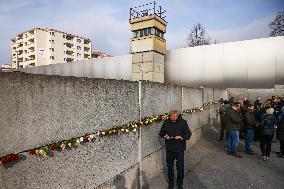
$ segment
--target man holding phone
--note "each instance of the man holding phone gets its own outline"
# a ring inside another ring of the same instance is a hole
[[[184,152],[186,149],[186,140],[189,140],[191,136],[191,132],[188,126],[187,121],[183,119],[178,111],[172,111],[171,110],[169,119],[164,121],[164,122],[159,133],[160,137],[165,139],[166,149],[166,158],[168,175],[169,189],[173,189],[174,187],[174,160],[176,160],[177,174],[177,183],[178,189],[182,189],[183,187],[184,169]]]

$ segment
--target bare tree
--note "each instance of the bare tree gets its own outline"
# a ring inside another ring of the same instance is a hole
[[[271,29],[270,36],[284,36],[284,11],[280,12],[279,11],[275,18],[269,25],[270,31]]]
[[[191,31],[188,35],[186,41],[186,45],[187,47],[191,47],[205,45],[210,45],[210,38],[207,34],[203,26],[199,23],[198,24],[194,26],[191,30]]]

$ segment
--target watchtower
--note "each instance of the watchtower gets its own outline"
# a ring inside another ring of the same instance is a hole
[[[166,51],[166,40],[164,39],[164,35],[166,31],[166,27],[167,23],[165,20],[165,10],[163,10],[161,6],[157,6],[155,0],[154,2],[135,7],[130,9],[130,17],[129,21],[131,25],[131,30],[133,34],[131,40],[131,44],[130,51],[132,55],[132,80],[146,80],[164,83],[164,58]]]

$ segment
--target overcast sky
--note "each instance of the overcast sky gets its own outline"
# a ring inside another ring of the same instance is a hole
[[[60,30],[91,39],[93,44],[93,51],[103,51],[112,55],[117,55],[128,54],[131,33],[128,21],[129,17],[129,8],[138,5],[153,1],[129,0],[29,0],[0,0],[0,65],[9,63],[10,59],[10,39],[14,37],[19,33],[35,27],[52,28]],[[269,29],[268,25],[274,18],[278,11],[284,11],[284,0],[155,0],[167,11],[167,15],[166,19],[168,23],[166,37],[168,49],[180,48],[185,46],[186,35],[195,24],[199,22],[204,26],[211,39],[220,43],[234,41],[260,38],[269,36]]]

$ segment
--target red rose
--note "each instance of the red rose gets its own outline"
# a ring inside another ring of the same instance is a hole
[[[36,155],[36,150],[32,149],[33,150],[29,150],[28,153],[32,155]]]
[[[136,123],[138,127],[143,125],[143,122],[139,121],[137,122]]]
[[[1,161],[3,164],[7,164],[11,162],[19,159],[20,158],[19,154],[11,154],[1,159]]]
[[[20,158],[19,154],[12,154],[13,160],[18,160]]]
[[[51,151],[55,151],[56,149],[56,147],[55,146],[51,146],[50,149]]]
[[[84,138],[84,142],[85,140],[86,142],[90,140],[90,137],[89,136],[85,136]]]

